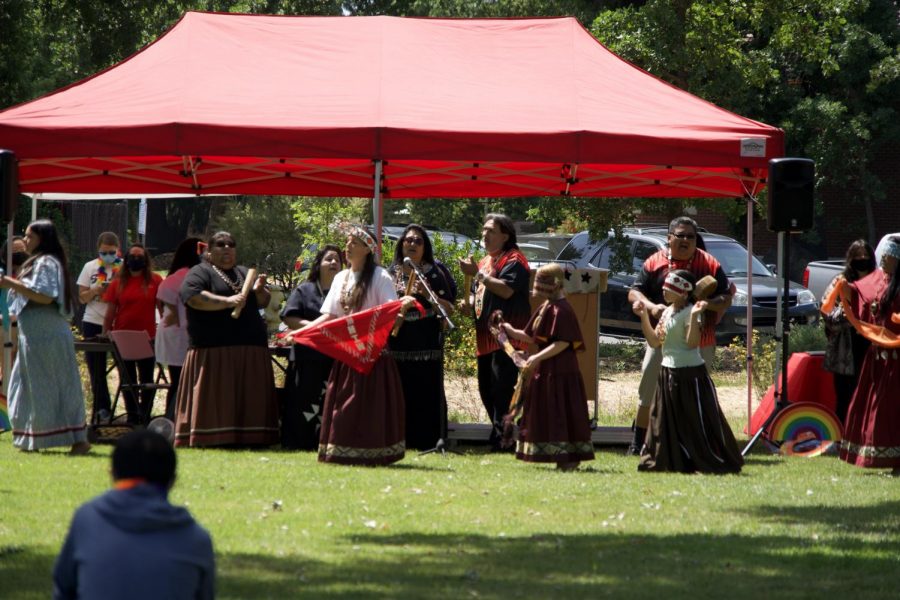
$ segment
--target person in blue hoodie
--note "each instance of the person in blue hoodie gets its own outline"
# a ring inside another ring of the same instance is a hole
[[[131,600],[186,599],[214,599],[214,554],[210,536],[193,518],[185,508],[171,505],[166,497],[175,480],[176,458],[173,448],[161,435],[147,430],[136,430],[121,437],[112,454],[113,489],[83,505],[76,511],[53,573],[55,599],[91,599],[127,597]]]

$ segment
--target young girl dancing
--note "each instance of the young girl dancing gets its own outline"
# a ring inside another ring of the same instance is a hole
[[[559,470],[574,470],[583,460],[593,460],[594,456],[585,390],[576,355],[584,346],[577,318],[571,306],[565,298],[562,289],[565,274],[559,264],[548,264],[537,270],[532,295],[544,301],[533,314],[523,330],[514,329],[508,322],[499,323],[503,331],[510,338],[521,341],[538,350],[533,353],[522,353],[524,390],[519,435],[516,447],[516,458],[527,462],[555,462]],[[511,407],[510,419],[515,419],[515,408]]]
[[[651,325],[646,309],[640,311],[643,332],[649,345],[655,348],[661,345],[663,356],[657,391],[651,409],[651,420],[638,469],[648,471],[735,473],[740,471],[743,461],[732,432],[719,406],[715,388],[699,351],[701,316],[706,308],[705,294],[707,286],[704,277],[694,294],[696,278],[690,271],[677,270],[668,273],[663,286],[664,300],[668,305],[655,328]]]

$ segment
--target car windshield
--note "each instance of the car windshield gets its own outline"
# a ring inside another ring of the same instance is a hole
[[[745,247],[736,241],[711,241],[706,241],[707,251],[718,260],[727,276],[747,276],[747,257],[748,253]],[[773,277],[773,273],[759,260],[753,257],[752,262],[752,275],[757,276]]]

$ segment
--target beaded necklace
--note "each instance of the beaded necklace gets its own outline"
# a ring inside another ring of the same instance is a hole
[[[667,274],[672,271],[677,269],[675,263],[678,262],[685,262],[685,261],[677,261],[672,257],[671,249],[667,249]],[[686,259],[686,265],[683,268],[683,269],[693,273],[692,269],[692,265],[694,258],[696,255],[696,250],[687,261]]]
[[[340,304],[346,315],[352,314],[354,301],[352,302],[356,288],[356,283],[355,281],[353,287],[348,290],[348,283],[354,273],[352,270],[348,270],[347,276],[342,283],[340,295]]]
[[[242,292],[243,284],[243,278],[237,269],[234,270],[237,277],[237,281],[232,281],[225,273],[213,264],[209,263],[212,268],[215,272],[236,294],[240,294]]]

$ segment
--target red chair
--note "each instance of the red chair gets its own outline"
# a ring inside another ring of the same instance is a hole
[[[157,362],[157,375],[152,383],[140,383],[131,380],[125,361],[137,361],[155,357],[155,352],[149,336],[145,330],[116,330],[108,333],[113,346],[113,355],[119,371],[119,383],[112,406],[112,412],[114,416],[119,397],[123,391],[130,391],[138,399],[142,391],[151,390],[168,390],[170,386],[162,368]],[[152,405],[146,409],[147,414],[140,414],[141,425],[146,425],[150,420]],[[140,411],[140,402],[137,403]]]

